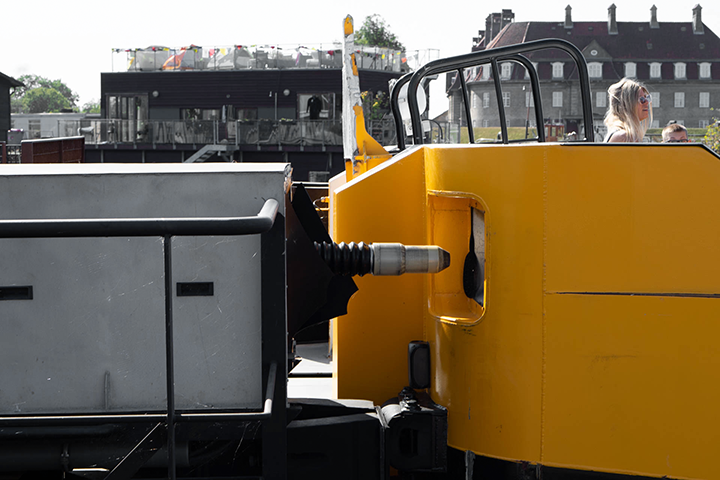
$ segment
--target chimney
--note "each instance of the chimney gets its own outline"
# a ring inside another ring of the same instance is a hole
[[[567,29],[571,29],[573,28],[573,24],[571,16],[572,7],[569,5],[567,5],[565,11],[565,17],[564,28]]]
[[[693,9],[693,34],[700,35],[704,34],[704,27],[702,22],[701,13],[702,8],[698,3]]]
[[[657,19],[657,9],[655,5],[653,5],[650,10],[651,12],[650,29],[655,29],[659,28],[659,25]]]
[[[608,9],[608,33],[611,35],[617,35],[618,33],[616,18],[616,7],[613,3]]]

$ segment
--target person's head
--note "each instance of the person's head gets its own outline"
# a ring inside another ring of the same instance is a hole
[[[683,125],[677,123],[673,123],[668,125],[663,129],[662,134],[662,139],[663,143],[685,143],[689,141],[688,139],[687,130]]]
[[[640,142],[644,136],[652,121],[652,99],[646,87],[635,79],[629,78],[624,78],[609,87],[608,92],[609,107],[605,117],[605,123],[609,129],[621,129],[625,131],[629,141]]]

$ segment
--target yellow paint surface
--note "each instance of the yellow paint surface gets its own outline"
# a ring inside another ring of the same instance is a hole
[[[428,275],[359,279],[360,290],[349,303],[349,314],[335,322],[335,379],[339,397],[367,398],[381,404],[407,384],[407,342],[424,338],[432,345],[432,399],[448,408],[450,445],[482,455],[562,467],[680,478],[719,478],[713,463],[720,430],[720,356],[716,338],[720,337],[720,264],[720,160],[702,148],[640,145],[514,145],[510,146],[427,146],[398,156],[349,182],[335,192],[335,241],[397,241],[408,244],[437,244],[451,252],[451,268],[433,278]],[[468,249],[470,206],[485,211],[486,243],[486,301],[484,309],[463,296],[461,264]]]

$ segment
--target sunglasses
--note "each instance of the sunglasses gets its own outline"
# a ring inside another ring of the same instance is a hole
[[[667,143],[688,143],[689,141],[689,139],[671,139],[666,142]]]
[[[646,105],[644,104],[652,102],[651,94],[647,94],[649,95],[639,97],[638,100],[641,105]]]

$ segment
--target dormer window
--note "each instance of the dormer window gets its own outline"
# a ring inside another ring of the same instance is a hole
[[[564,76],[564,63],[562,62],[553,62],[552,65],[552,75],[553,79],[562,79]]]
[[[501,65],[501,78],[504,80],[508,80],[511,78],[512,70],[512,63],[506,62]]]
[[[592,62],[588,64],[588,73],[590,78],[593,79],[601,79],[602,77],[602,63],[600,62]]]
[[[710,79],[711,77],[711,64],[708,62],[704,62],[699,64],[699,77],[702,79]]]
[[[686,79],[686,64],[683,62],[678,62],[674,64],[674,77],[676,80],[681,79]]]
[[[652,62],[654,63],[650,63],[650,78],[657,79],[661,78],[661,63],[657,62]]]
[[[624,65],[624,76],[627,77],[635,77],[637,76],[636,69],[636,63],[632,62],[626,62]]]
[[[491,68],[489,64],[481,67],[482,68],[481,81],[485,81],[489,80],[491,71]]]

